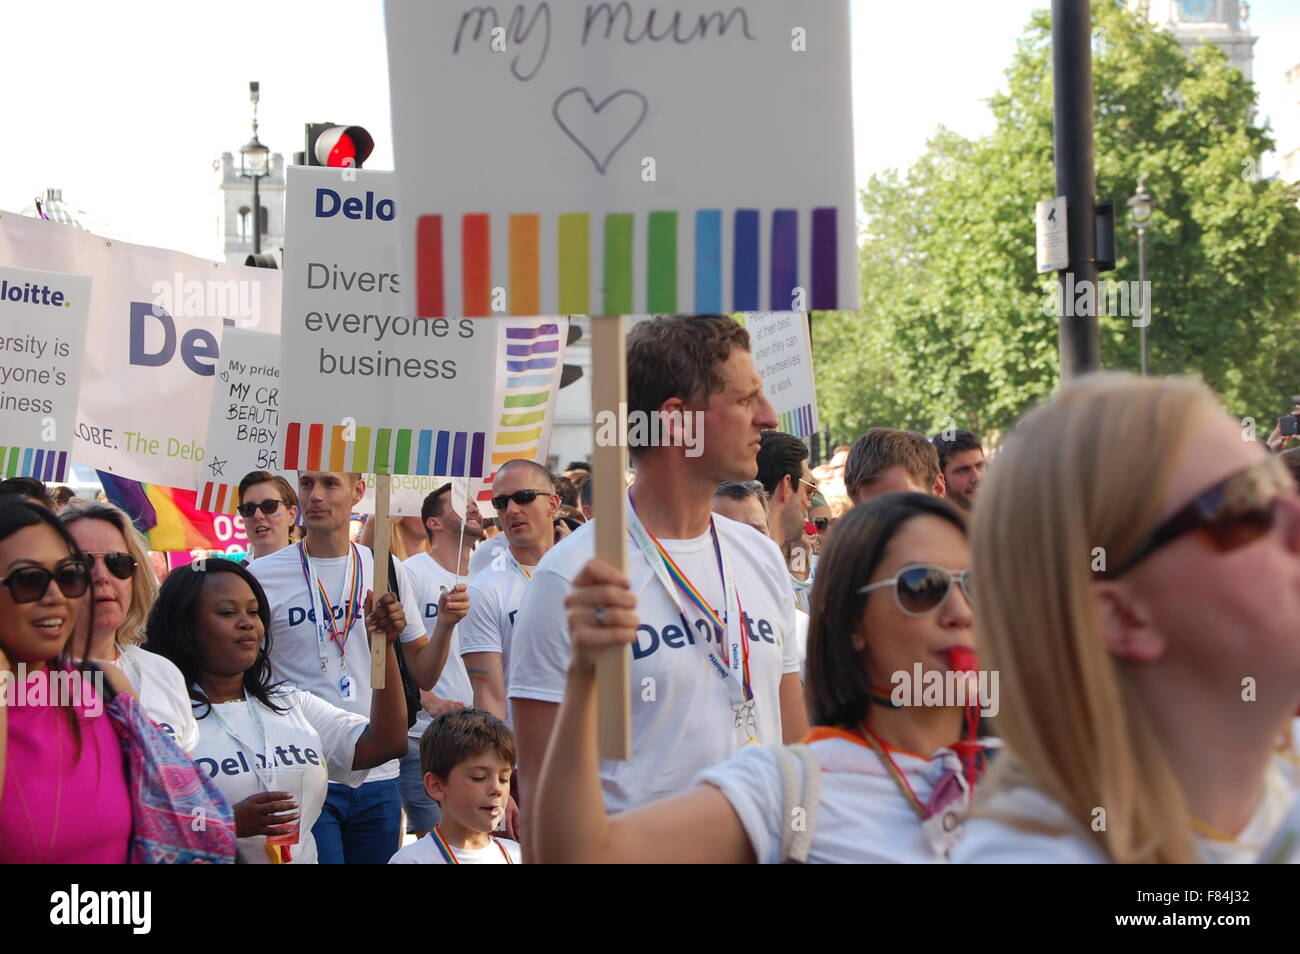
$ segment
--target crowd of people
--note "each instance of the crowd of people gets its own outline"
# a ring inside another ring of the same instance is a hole
[[[590,465],[575,461],[561,475],[522,458],[498,467],[487,518],[472,499],[458,513],[449,482],[426,495],[418,516],[393,518],[388,594],[373,598],[374,556],[354,512],[366,489],[360,474],[303,471],[291,482],[258,470],[238,485],[251,550],[245,559],[199,559],[158,579],[130,516],[110,504],[73,502],[56,515],[41,483],[25,477],[0,484],[0,662],[11,700],[0,708],[0,862],[124,862],[132,836],[129,765],[96,697],[56,699],[60,673],[101,673],[212,781],[230,807],[243,863],[866,862],[1255,862],[1272,849],[1300,792],[1300,451],[1250,439],[1201,383],[1104,372],[1075,380],[1023,418],[988,458],[977,434],[875,427],[813,469],[805,441],[780,431],[741,325],[725,315],[671,315],[634,325],[627,340],[629,412],[699,415],[705,439],[692,455],[681,441],[630,447],[626,561],[620,570],[596,558]],[[610,646],[630,647],[631,758],[600,760],[595,659]],[[386,645],[384,687],[371,685],[370,639]],[[14,704],[18,684],[48,687],[43,705]]]

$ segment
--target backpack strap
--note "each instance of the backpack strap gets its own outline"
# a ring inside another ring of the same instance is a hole
[[[821,768],[816,756],[808,745],[801,743],[774,748],[782,783],[783,805],[781,824],[781,846],[780,855],[782,863],[806,863],[810,850],[820,802]]]

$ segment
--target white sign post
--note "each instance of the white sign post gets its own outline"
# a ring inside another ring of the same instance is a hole
[[[0,267],[0,477],[29,476],[46,481],[65,481],[74,434],[83,363],[92,281],[87,276],[5,267]]]

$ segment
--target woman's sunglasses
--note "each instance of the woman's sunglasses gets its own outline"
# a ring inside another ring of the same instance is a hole
[[[252,518],[259,509],[263,514],[268,516],[276,512],[279,507],[283,504],[283,501],[275,498],[269,498],[257,503],[240,504],[237,509],[239,514],[246,519]]]
[[[72,559],[60,564],[52,571],[44,567],[34,566],[22,567],[1,580],[0,584],[8,588],[15,603],[29,603],[39,601],[47,592],[52,578],[64,596],[71,599],[83,597],[90,585],[91,580],[89,559],[84,562]]]
[[[939,609],[945,602],[951,592],[954,579],[960,587],[967,601],[973,604],[971,574],[971,569],[956,571],[933,565],[915,565],[904,569],[894,578],[869,584],[860,588],[857,593],[865,594],[877,589],[893,586],[897,604],[902,612],[913,617],[924,616]]]
[[[509,496],[505,494],[494,496],[491,501],[494,508],[499,512],[505,511],[511,501],[521,506],[525,506],[531,503],[539,496],[551,496],[550,492],[532,489],[518,490]]]
[[[88,569],[92,569],[96,559],[102,559],[108,572],[118,579],[125,580],[131,577],[137,566],[137,562],[129,553],[121,552],[111,553],[86,553]]]
[[[1227,553],[1260,539],[1271,530],[1275,520],[1277,497],[1282,492],[1296,492],[1296,483],[1285,463],[1277,456],[1233,474],[1202,492],[1154,530],[1145,543],[1113,572],[1098,575],[1109,578],[1117,578],[1128,572],[1163,546],[1190,532],[1198,531],[1217,553]]]

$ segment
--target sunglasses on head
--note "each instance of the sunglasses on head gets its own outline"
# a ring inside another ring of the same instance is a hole
[[[892,586],[898,607],[908,616],[921,617],[937,610],[946,602],[955,580],[960,587],[967,601],[973,604],[971,569],[956,571],[933,565],[914,565],[903,569],[893,578],[869,584],[860,588],[857,593],[866,594],[877,589]]]
[[[245,518],[252,518],[259,509],[263,514],[268,516],[276,512],[283,503],[283,501],[275,498],[269,498],[257,503],[240,504],[237,509],[239,514]]]
[[[124,580],[130,578],[138,563],[129,553],[121,552],[111,553],[87,553],[87,569],[93,569],[94,562],[98,559],[102,558],[107,571],[115,577]]]
[[[1277,456],[1237,472],[1208,488],[1157,527],[1142,546],[1113,572],[1098,575],[1118,579],[1162,547],[1188,533],[1199,532],[1216,553],[1227,553],[1258,540],[1270,531],[1275,521],[1277,497],[1282,492],[1296,492],[1296,484],[1286,464]]]
[[[511,501],[521,506],[532,503],[538,496],[551,496],[551,492],[540,490],[527,489],[517,491],[510,495],[505,494],[494,496],[491,501],[494,508],[499,512],[505,511]]]
[[[56,566],[54,571],[38,566],[27,566],[16,570],[7,577],[0,579],[0,584],[8,588],[15,603],[29,603],[38,601],[44,597],[52,579],[56,582],[63,595],[68,598],[79,598],[85,594],[91,582],[89,561],[70,559]]]

